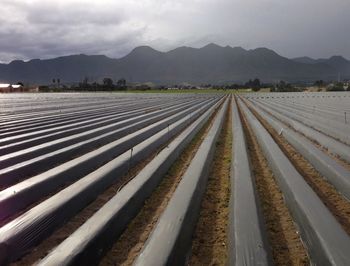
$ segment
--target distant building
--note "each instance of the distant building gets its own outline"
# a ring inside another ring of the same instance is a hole
[[[14,90],[18,90],[24,87],[21,85],[17,85],[19,84],[15,85],[11,85],[11,86]]]
[[[0,92],[6,93],[7,92],[11,92],[12,86],[11,88],[11,84],[0,84]]]
[[[1,84],[0,82],[0,93],[4,93],[19,92],[36,92],[39,90],[35,87],[24,87],[23,85],[19,84]]]

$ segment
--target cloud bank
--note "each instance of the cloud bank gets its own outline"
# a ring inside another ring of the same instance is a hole
[[[240,46],[244,48],[268,47],[287,57],[293,57],[306,55],[317,58],[340,54],[350,59],[350,39],[348,34],[350,26],[350,0],[344,0],[227,0],[110,0],[71,0],[51,1],[29,0],[0,0],[1,7],[0,24],[0,61],[7,62],[16,59],[26,60],[34,58],[48,58],[72,54],[103,54],[116,58],[123,56],[135,47],[141,45],[149,45],[157,49],[165,51],[183,45],[197,47],[213,42],[223,45]]]

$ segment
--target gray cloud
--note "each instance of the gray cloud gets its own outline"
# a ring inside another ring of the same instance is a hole
[[[350,58],[350,39],[347,32],[350,27],[350,1],[344,0],[237,0],[114,0],[71,0],[51,1],[29,0],[1,0],[0,33],[0,61],[6,62],[15,59],[47,58],[77,53],[96,54],[105,54],[112,57],[119,57],[124,55],[137,45],[150,45],[161,50],[168,50],[181,45],[200,47],[212,41],[222,45],[241,46],[248,49],[264,46],[275,50],[282,55],[289,57],[306,55],[314,57],[327,57],[337,54]]]

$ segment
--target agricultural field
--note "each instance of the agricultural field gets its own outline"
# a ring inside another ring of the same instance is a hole
[[[212,93],[86,93],[0,94],[0,265],[273,265],[350,265],[350,94],[346,92],[318,93],[247,93],[235,94],[210,92]]]

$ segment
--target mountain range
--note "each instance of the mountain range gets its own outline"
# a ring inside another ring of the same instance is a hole
[[[291,59],[281,56],[272,50],[265,48],[247,50],[240,47],[220,46],[213,44],[209,44],[201,48],[182,47],[166,52],[161,52],[147,46],[141,46],[134,49],[124,57],[115,59],[102,55],[73,55],[44,60],[36,59],[25,62],[17,59],[8,64],[0,64],[0,83],[8,82],[12,83],[20,81],[25,83],[50,84],[54,78],[59,78],[62,83],[68,83],[79,82],[86,77],[91,81],[100,81],[107,76],[115,80],[123,77],[129,82],[153,82],[159,84],[190,83],[194,84],[205,83],[214,83],[243,82],[253,78],[258,78],[265,82],[272,82],[283,80],[290,82],[311,82],[318,79],[329,80],[335,80],[339,78],[350,78],[350,61],[340,56],[334,56],[327,59],[314,59],[307,57],[300,57]]]

